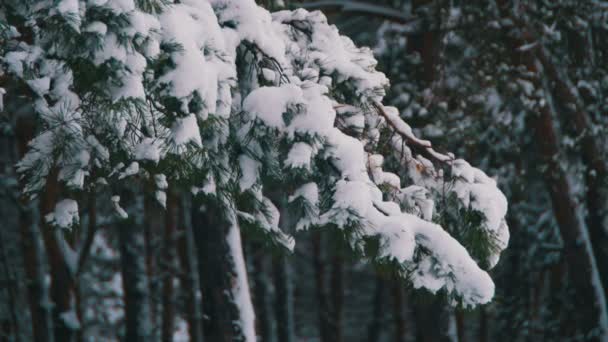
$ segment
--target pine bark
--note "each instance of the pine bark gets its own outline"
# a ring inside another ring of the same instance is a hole
[[[324,262],[321,250],[322,250],[322,243],[321,234],[318,230],[312,233],[313,262],[313,266],[315,271],[315,287],[318,306],[319,324],[319,331],[321,342],[331,342],[331,336],[329,316],[329,308],[326,289],[325,288],[325,275]]]
[[[198,254],[199,273],[201,277],[201,290],[203,298],[203,311],[206,318],[204,322],[204,335],[206,341],[229,342],[245,339],[242,328],[233,322],[241,322],[241,314],[234,300],[232,289],[238,277],[233,258],[233,253],[227,239],[232,223],[224,214],[224,209],[215,199],[206,200],[202,208],[199,204],[193,204],[192,213],[193,230]]]
[[[120,221],[117,228],[119,240],[120,258],[123,287],[125,310],[125,341],[149,341],[152,335],[152,324],[150,315],[149,288],[149,281],[146,266],[146,251],[144,239],[144,226],[133,218],[134,212],[128,218]],[[126,193],[126,196],[121,196],[121,205],[126,208],[129,204],[134,205],[136,199],[129,199],[130,194]]]
[[[48,290],[45,280],[46,274],[44,256],[45,252],[41,242],[40,232],[34,221],[34,210],[38,210],[32,207],[26,198],[21,198],[19,209],[19,227],[25,270],[29,304],[32,323],[32,333],[34,341],[38,342],[47,341],[53,341],[54,333],[50,305],[50,300]],[[34,135],[35,125],[33,118],[21,117],[17,121],[16,125],[17,147],[19,158],[23,157],[27,150],[27,145]]]
[[[172,189],[167,189],[165,221],[163,260],[165,264],[163,275],[162,294],[162,313],[161,340],[165,342],[171,342],[173,338],[175,319],[175,306],[176,299],[173,284],[173,277],[174,273],[177,268],[176,261],[175,241],[177,229],[178,213],[178,206],[177,199]]]
[[[399,280],[398,276],[394,276],[392,282],[392,289],[393,322],[395,331],[394,342],[405,342],[405,321],[403,313],[403,290],[401,282]]]
[[[343,340],[342,324],[343,308],[343,299],[344,295],[343,280],[344,276],[341,246],[342,241],[334,241],[336,248],[335,248],[331,263],[332,269],[330,281],[331,285],[331,290],[332,304],[331,311],[332,315],[331,319],[332,327],[332,340],[338,342]]]
[[[197,255],[192,228],[192,224],[190,214],[190,197],[182,196],[181,204],[179,208],[180,212],[180,221],[179,228],[183,229],[179,243],[180,246],[179,251],[180,263],[183,273],[182,281],[186,294],[186,311],[189,335],[192,342],[203,342],[202,321],[202,304],[201,299],[199,270],[197,262]]]
[[[253,274],[254,292],[254,303],[256,310],[257,326],[257,330],[261,341],[269,342],[274,341],[272,333],[272,325],[271,318],[272,310],[269,304],[269,298],[268,287],[271,285],[266,273],[267,272],[265,263],[266,258],[262,250],[262,244],[252,243],[250,249],[252,253],[252,261],[254,270]]]
[[[385,281],[379,273],[380,272],[376,272],[375,281],[375,287],[373,301],[373,306],[371,320],[368,330],[368,341],[379,341],[381,336],[381,330],[382,322],[384,318],[383,314],[384,300],[384,296],[383,296],[386,286]]]

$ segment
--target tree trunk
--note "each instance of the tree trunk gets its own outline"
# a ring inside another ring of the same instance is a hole
[[[385,289],[385,281],[379,273],[380,272],[376,271],[375,282],[375,287],[373,301],[373,306],[372,313],[371,322],[368,329],[368,341],[379,341],[381,336],[381,329],[382,322],[384,318],[383,314],[384,296],[383,296]]]
[[[21,197],[19,209],[19,228],[24,262],[29,304],[31,314],[33,339],[37,342],[48,341],[53,341],[54,336],[51,307],[51,302],[48,285],[46,281],[45,252],[41,241],[40,232],[35,222],[37,208],[29,203],[28,199]],[[19,158],[23,157],[27,150],[27,144],[32,139],[35,128],[34,118],[21,117],[17,121],[16,126],[17,146]]]
[[[332,260],[331,287],[332,308],[331,309],[332,317],[331,321],[332,341],[338,342],[343,340],[342,327],[343,303],[344,290],[343,287],[343,264],[341,247],[342,241],[334,241],[335,250]]]
[[[269,299],[268,288],[270,285],[266,272],[265,261],[266,259],[264,254],[261,250],[263,245],[254,243],[251,246],[254,271],[253,275],[254,289],[254,301],[257,320],[257,330],[261,341],[268,342],[274,341],[272,331],[271,310],[269,306]]]
[[[54,304],[53,313],[55,340],[68,342],[74,339],[76,330],[80,327],[72,325],[68,315],[75,315],[74,281],[60,248],[59,243],[55,234],[55,228],[47,224],[44,216],[53,211],[59,195],[58,171],[53,167],[47,178],[45,187],[40,199],[40,225],[47,255],[49,261],[52,281],[51,284],[51,297]],[[63,232],[57,232],[57,234],[63,234]]]
[[[192,211],[194,237],[197,245],[199,268],[199,273],[201,277],[201,290],[203,297],[203,311],[206,317],[204,324],[204,334],[207,341],[222,342],[243,341],[251,342],[255,341],[255,336],[251,336],[254,327],[248,325],[253,322],[251,303],[248,299],[247,276],[243,274],[244,264],[240,242],[240,233],[233,220],[225,214],[226,209],[221,206],[215,199],[206,200],[203,207],[193,204]]]
[[[150,316],[149,287],[149,283],[146,267],[146,252],[144,238],[144,228],[141,222],[137,222],[133,216],[137,213],[132,209],[129,218],[121,220],[117,227],[119,240],[122,278],[124,295],[125,313],[125,341],[149,341],[152,335],[152,324]],[[127,197],[135,194],[126,194],[127,196],[121,196],[121,203],[123,206],[130,202],[134,205],[136,200],[129,201]]]
[[[182,196],[181,206],[179,207],[180,213],[180,223],[179,227],[183,230],[180,240],[179,257],[183,272],[182,286],[184,287],[186,294],[186,311],[189,335],[192,342],[203,342],[202,321],[202,304],[201,299],[199,270],[196,258],[197,254],[192,228],[192,223],[190,217],[190,197]]]
[[[313,260],[313,264],[315,271],[315,284],[318,307],[319,319],[319,328],[320,338],[322,342],[331,342],[331,337],[329,317],[329,309],[325,287],[324,263],[321,250],[322,239],[321,238],[321,232],[317,230],[312,233]]]
[[[276,301],[275,302],[275,315],[277,323],[277,335],[278,341],[293,342],[295,339],[295,327],[293,315],[293,285],[291,265],[284,255],[280,254],[273,257],[274,280]]]
[[[174,273],[177,268],[176,261],[175,241],[177,229],[178,213],[178,206],[177,199],[171,188],[167,189],[164,239],[163,261],[165,265],[162,276],[163,277],[162,302],[162,326],[161,339],[165,342],[171,342],[173,337],[175,318],[175,312],[174,305],[176,300],[173,285],[173,279]]]
[[[405,342],[405,320],[403,314],[403,290],[401,282],[399,280],[398,276],[395,275],[392,280],[392,290],[393,320],[395,331],[395,342]]]

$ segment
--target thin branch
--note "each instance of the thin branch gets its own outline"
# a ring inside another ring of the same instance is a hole
[[[400,10],[384,6],[360,2],[356,2],[337,0],[323,0],[319,1],[299,3],[296,6],[309,10],[333,10],[341,12],[339,13],[370,15],[402,24],[416,24],[420,22],[420,18],[404,15]]]
[[[384,106],[376,101],[372,101],[372,105],[375,107],[379,114],[385,118],[387,123],[396,133],[400,135],[407,144],[409,146],[416,149],[427,158],[442,163],[450,163],[454,158],[450,155],[440,153],[434,150],[430,141],[420,139],[414,136],[407,125],[400,117],[390,114],[385,111]]]

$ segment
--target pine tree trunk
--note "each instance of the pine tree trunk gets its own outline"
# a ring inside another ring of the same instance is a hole
[[[167,190],[164,239],[163,261],[166,265],[163,270],[162,309],[162,326],[161,339],[165,342],[171,342],[173,337],[175,318],[175,310],[174,305],[176,301],[173,286],[173,274],[177,268],[176,261],[175,241],[177,229],[178,213],[178,206],[177,199],[171,188]]]
[[[163,217],[164,210],[157,201],[153,194],[155,190],[155,185],[151,182],[145,182],[143,200],[143,229],[145,257],[145,266],[148,282],[150,318],[152,327],[151,333],[154,339],[162,338],[159,333],[162,329],[162,285],[161,280],[162,270],[161,259],[158,252],[162,249],[161,239],[159,237],[164,236]]]
[[[313,264],[315,271],[315,284],[318,307],[319,319],[319,328],[320,338],[322,342],[331,342],[331,337],[329,317],[329,307],[327,299],[327,294],[325,288],[325,281],[324,262],[321,252],[322,248],[321,244],[322,244],[321,234],[318,230],[312,233],[313,260]]]
[[[240,234],[229,218],[224,214],[225,210],[216,200],[207,200],[202,208],[194,203],[192,209],[193,229],[198,255],[199,273],[201,277],[201,290],[203,297],[203,311],[206,318],[204,325],[204,333],[206,341],[223,342],[241,341],[254,342],[255,336],[251,338],[251,326],[243,326],[243,322],[250,323],[252,312],[243,312],[250,303],[246,303],[246,299],[237,297],[235,286],[245,286],[247,282],[246,275],[239,270],[239,263],[243,263],[241,246],[236,244],[240,241]],[[248,288],[237,288],[242,291],[248,291]]]
[[[293,315],[293,285],[291,265],[284,255],[275,255],[273,258],[274,280],[276,301],[275,302],[275,315],[277,323],[277,335],[278,341],[293,342],[295,339],[295,327]]]
[[[399,280],[398,276],[394,276],[392,282],[392,292],[393,320],[395,331],[395,335],[394,342],[405,342],[405,320],[403,314],[403,290],[402,285]]]
[[[38,342],[47,341],[53,341],[54,335],[51,308],[51,301],[48,287],[46,281],[45,252],[41,240],[40,232],[36,225],[35,220],[37,208],[29,204],[29,201],[25,198],[20,199],[19,214],[19,226],[24,263],[32,325],[32,332],[34,341]],[[23,157],[27,150],[27,145],[34,135],[35,125],[33,118],[21,117],[17,120],[16,127],[17,147],[19,158]]]
[[[182,281],[186,294],[186,311],[190,341],[195,342],[203,342],[202,321],[202,305],[200,293],[200,283],[199,270],[196,257],[197,255],[192,228],[192,223],[190,215],[190,197],[182,196],[180,211],[180,223],[179,227],[184,230],[181,235],[179,252],[180,262],[184,275]]]
[[[124,340],[129,342],[133,341],[142,342],[149,341],[152,335],[152,324],[150,315],[149,288],[148,274],[146,268],[146,251],[144,239],[144,226],[133,217],[138,213],[131,209],[129,218],[121,220],[117,227],[118,231],[122,279],[124,296],[125,312],[125,335]],[[126,194],[126,196],[121,196],[121,205],[127,209],[129,205],[134,206],[136,201],[133,199],[129,200],[128,195],[133,196],[133,194]]]
[[[13,270],[8,260],[7,249],[5,246],[6,242],[2,231],[0,231],[0,269],[2,273],[5,284],[7,299],[6,305],[8,313],[8,320],[5,322],[4,335],[11,338],[15,341],[20,341],[21,332],[19,330],[17,311],[17,300],[18,300],[16,279],[15,279]]]
[[[265,261],[266,259],[264,254],[261,250],[263,245],[254,243],[251,246],[254,271],[253,273],[254,291],[254,303],[257,320],[257,330],[261,341],[268,342],[274,341],[272,334],[271,309],[269,306],[269,296],[268,292],[269,282],[266,272]]]
[[[487,315],[485,307],[483,307],[483,306],[479,308],[479,342],[487,342],[488,340],[488,322]]]
[[[414,317],[416,329],[416,341],[425,342],[430,342],[443,341],[447,331],[448,323],[446,312],[442,299],[433,295],[426,300],[413,298],[414,303],[413,307],[414,311]],[[419,296],[421,295],[426,297],[432,295],[419,293],[414,293],[413,296]]]
[[[332,269],[330,281],[331,282],[332,314],[331,320],[332,328],[331,327],[332,335],[332,340],[336,342],[342,341],[343,337],[342,328],[343,302],[344,291],[343,286],[343,265],[341,247],[340,245],[343,241],[335,241],[334,243],[336,247],[334,253],[332,260]]]
[[[375,287],[373,301],[373,306],[371,318],[371,322],[368,329],[368,341],[379,341],[381,336],[381,325],[384,318],[383,311],[384,305],[383,296],[385,289],[385,281],[379,273],[380,272],[376,271],[375,282]]]

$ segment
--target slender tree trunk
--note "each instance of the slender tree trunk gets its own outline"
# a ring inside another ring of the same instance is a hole
[[[269,306],[269,300],[268,287],[271,285],[266,273],[265,256],[261,251],[263,245],[252,242],[251,247],[254,271],[253,275],[254,289],[254,301],[257,320],[257,330],[261,341],[268,342],[274,341],[272,333],[271,310]]]
[[[8,310],[8,320],[6,323],[6,336],[11,337],[16,341],[21,341],[21,332],[19,331],[19,327],[17,313],[17,295],[16,280],[11,266],[8,261],[7,250],[5,246],[5,241],[2,233],[0,230],[0,268],[6,282],[7,301],[6,305]]]
[[[465,335],[464,314],[461,308],[455,308],[454,311],[456,327],[456,330],[458,342],[464,342],[465,340]]]
[[[392,289],[393,321],[395,329],[395,342],[405,342],[405,321],[403,313],[403,290],[402,285],[399,280],[398,276],[395,275],[392,280]]]
[[[177,198],[170,187],[166,192],[167,194],[166,205],[164,241],[163,261],[165,264],[163,275],[162,304],[163,308],[162,315],[162,328],[161,339],[165,342],[171,342],[173,337],[175,318],[175,310],[174,305],[176,300],[173,285],[173,277],[174,273],[177,268],[176,261],[175,241],[177,229],[178,213],[178,207]]]
[[[295,339],[295,326],[293,316],[293,285],[291,265],[285,256],[281,254],[273,256],[274,279],[276,300],[275,303],[275,315],[277,323],[277,335],[278,341],[293,342]]]
[[[379,341],[381,336],[381,328],[382,322],[384,318],[384,301],[385,281],[379,273],[380,272],[376,271],[374,296],[373,299],[373,307],[372,311],[371,322],[368,329],[368,341]]]
[[[189,197],[182,196],[181,206],[179,206],[181,222],[179,226],[183,231],[180,240],[179,256],[184,275],[182,281],[186,294],[186,311],[188,323],[188,330],[191,342],[203,342],[202,321],[202,304],[201,299],[199,269],[196,259],[197,255],[192,228],[192,223],[190,218]]]
[[[256,339],[250,335],[254,329],[248,324],[253,323],[251,304],[248,300],[247,275],[243,274],[244,264],[240,242],[240,233],[230,218],[225,213],[226,209],[221,206],[215,199],[205,201],[203,208],[193,203],[192,212],[194,237],[197,245],[199,268],[199,273],[201,277],[201,290],[203,297],[203,310],[206,317],[204,324],[204,334],[207,341],[221,342],[242,341],[252,342]]]
[[[144,239],[144,226],[133,217],[137,214],[136,210],[132,210],[129,218],[121,220],[118,226],[118,232],[120,251],[121,268],[123,285],[125,309],[125,341],[142,342],[149,341],[152,335],[152,324],[150,314],[149,290],[148,277],[146,266],[146,251]],[[121,196],[121,205],[126,208],[136,206],[136,199],[130,199],[127,197],[135,195],[126,193],[126,196]]]
[[[426,300],[413,298],[416,329],[416,341],[425,342],[443,341],[448,330],[448,321],[445,306],[441,298],[433,296]],[[413,294],[415,297],[416,295],[431,296],[426,294]]]
[[[488,321],[486,309],[483,305],[479,309],[479,342],[487,342],[488,340],[488,335],[489,331],[488,326]]]
[[[155,186],[150,182],[145,182],[144,186],[143,205],[143,231],[146,269],[148,281],[147,280],[149,295],[150,318],[152,327],[151,333],[154,339],[162,338],[159,333],[162,329],[162,279],[161,275],[163,270],[158,252],[163,246],[159,237],[164,236],[163,220],[166,218],[162,215],[165,211],[158,202],[153,194],[155,190]]]
[[[321,250],[322,239],[321,238],[321,232],[317,230],[312,233],[313,260],[313,264],[315,271],[315,283],[319,317],[319,329],[320,337],[322,342],[330,342],[331,340],[330,324],[329,319],[329,308],[325,286],[325,280],[324,263]]]
[[[344,291],[343,284],[343,264],[341,246],[342,241],[335,241],[334,244],[336,247],[332,260],[332,269],[330,281],[331,282],[332,314],[331,325],[332,323],[332,340],[336,342],[342,341],[343,337],[342,328],[343,302]]]
[[[51,307],[51,301],[48,286],[45,280],[46,276],[46,264],[44,247],[41,242],[40,232],[35,222],[35,215],[34,211],[38,209],[30,205],[29,200],[23,197],[20,201],[19,212],[19,226],[24,263],[30,310],[31,314],[33,339],[37,342],[48,341],[52,341],[54,336]],[[35,125],[34,119],[30,117],[20,117],[17,121],[16,125],[17,147],[19,158],[23,157],[27,150],[27,145],[34,135]]]

